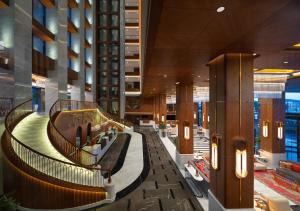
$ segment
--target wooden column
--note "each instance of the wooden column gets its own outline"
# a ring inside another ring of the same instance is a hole
[[[194,113],[193,92],[193,84],[180,84],[176,86],[176,118],[178,122],[178,136],[179,140],[177,143],[177,151],[181,154],[193,154],[193,130],[194,116],[193,118]],[[184,131],[185,127],[189,127],[189,139],[184,138]]]
[[[209,103],[207,102],[202,102],[202,127],[205,129],[209,129]]]
[[[167,108],[166,99],[166,95],[164,94],[161,94],[154,96],[154,110],[155,120],[156,124],[160,124],[158,123],[162,122],[162,116],[164,116],[164,123],[166,120]]]
[[[159,112],[160,116],[159,114],[160,117],[159,122],[162,122],[162,116],[164,116],[164,122],[166,122],[167,107],[166,100],[166,94],[160,94],[159,97]]]
[[[154,119],[156,124],[160,123],[159,122],[159,116],[158,118],[159,112],[159,99],[158,95],[155,95],[154,98]]]
[[[194,103],[194,115],[193,113],[194,117],[193,115],[194,119],[194,124],[197,125],[198,125],[198,117],[199,119],[198,110],[198,103]]]
[[[285,131],[283,128],[283,139],[279,140],[278,137],[278,130],[277,132],[278,124],[279,122],[284,123],[285,121],[285,99],[283,94],[283,97],[279,99],[259,99],[260,103],[260,129],[261,145],[260,147],[261,149],[271,153],[285,153]],[[268,136],[266,137],[263,136],[263,122],[268,122],[269,127],[268,128]],[[284,129],[284,124],[283,127]]]
[[[210,102],[209,106],[210,114],[210,137],[217,134],[220,138],[219,145],[219,165],[217,171],[210,166],[210,190],[220,203],[226,208],[253,208],[253,184],[254,180],[253,173],[253,112],[253,105],[254,101],[253,90],[253,56],[250,54],[239,54],[225,54],[216,58],[209,63],[210,70],[209,74],[210,84]],[[247,165],[248,175],[242,179],[237,178],[235,171],[235,137],[241,137],[246,141],[247,161]]]

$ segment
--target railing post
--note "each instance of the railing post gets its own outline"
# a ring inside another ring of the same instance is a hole
[[[109,170],[108,173],[108,183],[110,184],[112,182],[111,175],[111,170]]]

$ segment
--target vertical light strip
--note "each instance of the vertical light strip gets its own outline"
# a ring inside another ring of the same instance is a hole
[[[142,93],[142,53],[141,55],[142,51],[142,25],[141,27],[142,23],[142,19],[141,17],[142,13],[141,9],[142,5],[141,4],[141,0],[137,0],[138,4],[138,20],[139,18],[138,22],[139,26],[138,28],[139,30],[138,34],[139,32],[139,59],[140,75],[140,90]]]
[[[239,137],[241,134],[241,105],[242,107],[241,102],[241,88],[242,72],[241,74],[242,68],[242,55],[240,52],[239,57],[239,61],[240,59],[239,64]],[[242,198],[242,194],[241,196],[242,190],[242,188],[241,179],[239,179],[239,190],[240,192],[239,197],[240,195],[239,200],[239,204],[241,208]]]

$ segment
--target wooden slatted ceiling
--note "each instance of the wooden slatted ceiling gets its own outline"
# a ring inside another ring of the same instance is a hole
[[[286,0],[270,0],[266,1],[254,0],[235,0],[227,1],[224,5],[224,1],[218,0],[191,0],[187,1],[177,0],[153,0],[151,4],[148,37],[146,64],[144,79],[143,94],[147,95],[167,92],[174,88],[176,81],[192,81],[197,85],[207,85],[208,69],[206,65],[211,59],[224,52],[243,52],[256,53],[260,55],[255,61],[254,67],[261,68],[273,67],[274,68],[295,68],[300,69],[299,52],[283,51],[289,47],[300,41],[300,1]],[[220,6],[225,6],[226,10],[222,13],[217,13],[216,9]],[[282,63],[286,59],[290,60],[288,64]],[[152,88],[156,87],[155,92]],[[164,78],[166,74],[168,78]]]

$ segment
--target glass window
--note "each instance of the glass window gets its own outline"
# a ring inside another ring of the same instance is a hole
[[[111,1],[112,7],[112,12],[118,12],[119,10],[119,1],[113,0]]]
[[[40,24],[45,25],[46,21],[45,12],[45,7],[41,4],[40,0],[34,0],[32,1],[33,5],[33,9],[32,7],[33,12],[33,16],[35,20],[37,20]]]
[[[107,10],[107,0],[101,0],[100,3],[100,12],[106,12]]]
[[[46,43],[44,41],[37,37],[33,35],[33,48],[37,51],[43,54],[45,53],[45,47]]]

